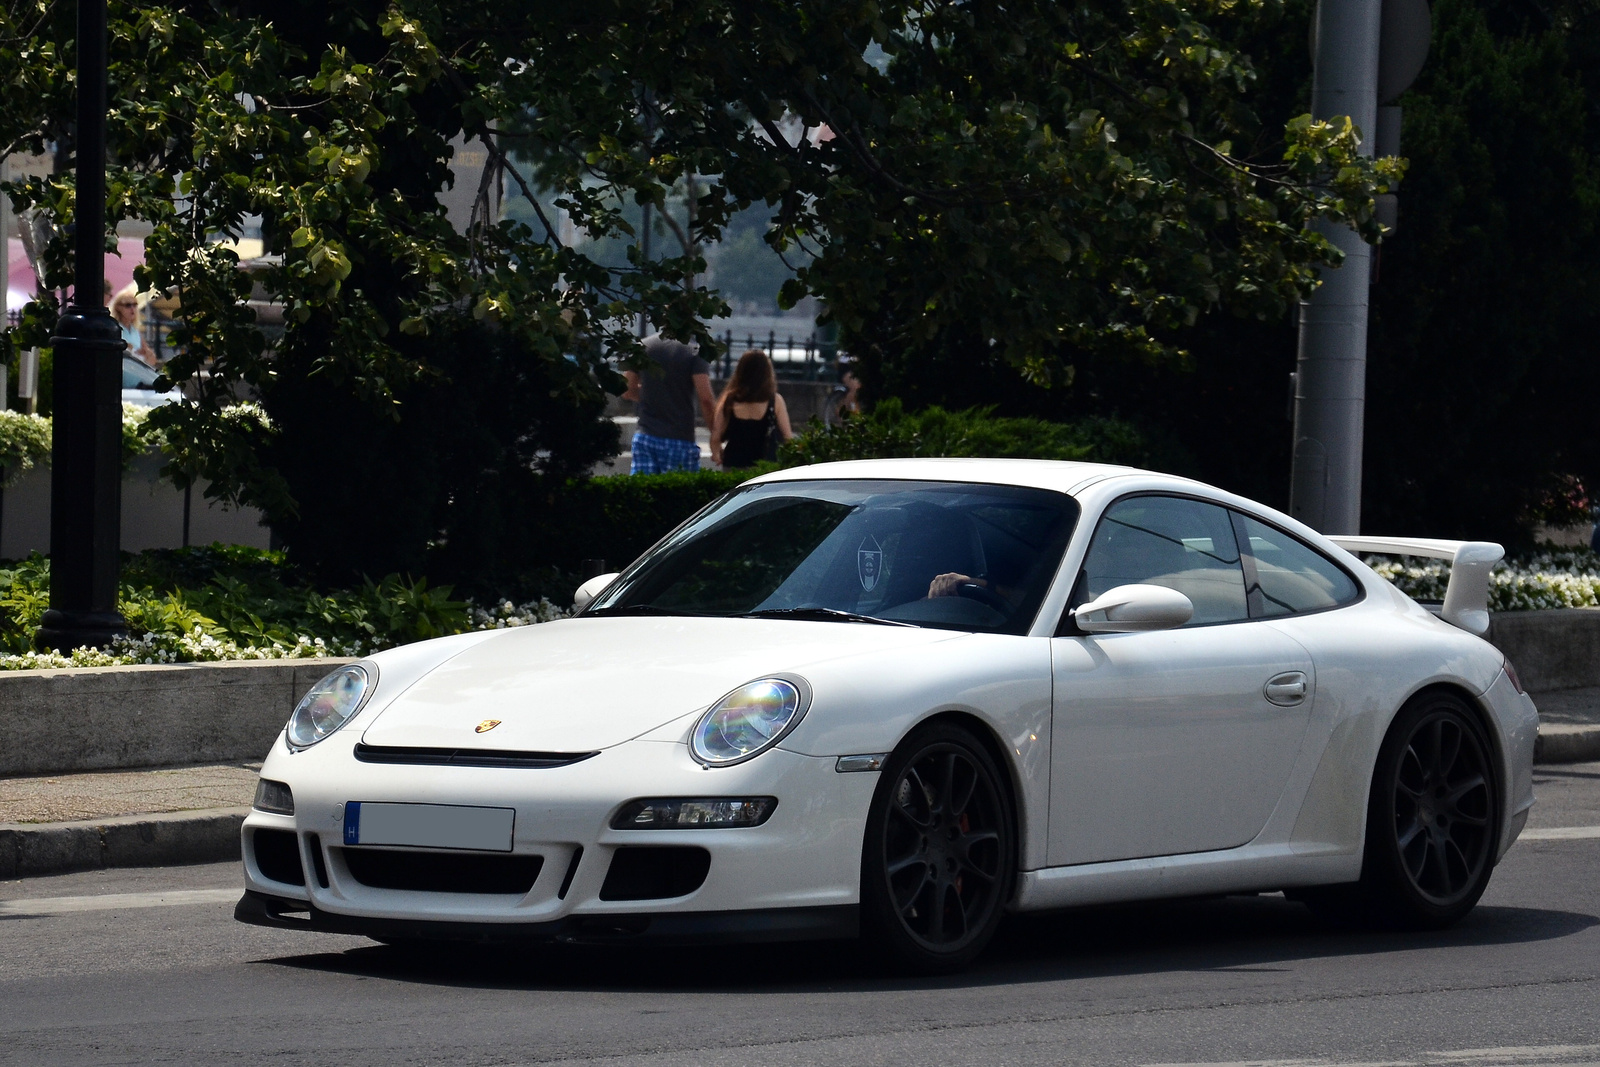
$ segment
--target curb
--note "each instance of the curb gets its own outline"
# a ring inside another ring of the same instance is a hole
[[[1540,724],[1534,755],[1534,764],[1560,764],[1595,761],[1600,760],[1600,725],[1590,725]]]
[[[95,868],[157,866],[227,861],[241,858],[240,827],[250,808],[242,807],[114,817],[100,820],[31,824],[0,824],[0,879],[11,879]]]

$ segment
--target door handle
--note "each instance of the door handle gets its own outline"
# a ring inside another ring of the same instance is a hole
[[[1263,690],[1265,698],[1274,705],[1285,707],[1291,707],[1302,703],[1307,693],[1307,676],[1301,671],[1292,671],[1277,675],[1267,681]]]

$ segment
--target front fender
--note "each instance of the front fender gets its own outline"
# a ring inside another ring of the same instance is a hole
[[[998,741],[1017,792],[1021,864],[1025,868],[1043,866],[1046,846],[1051,734],[1051,679],[1049,639],[1003,635],[974,634],[934,645],[896,650],[892,656],[864,655],[822,663],[805,672],[814,694],[811,711],[779,747],[805,755],[830,757],[892,751],[913,728],[934,715],[954,711],[970,715],[986,725]]]

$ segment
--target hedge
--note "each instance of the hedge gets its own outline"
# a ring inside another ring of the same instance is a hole
[[[540,570],[513,576],[500,574],[488,579],[453,573],[448,578],[472,592],[509,589],[521,597],[543,596],[564,604],[585,574],[584,561],[602,560],[611,571],[624,567],[696,510],[774,465],[736,472],[709,471],[639,476],[616,475],[573,479],[544,492],[525,520],[517,550],[520,559],[541,561]],[[950,411],[935,407],[908,414],[897,399],[881,402],[870,414],[856,415],[831,428],[815,421],[782,449],[779,466],[868,458],[963,456],[1083,460],[1148,466],[1147,444],[1130,425],[1112,419],[1088,419],[1062,424],[1029,418],[996,418],[990,409]]]
[[[540,560],[556,573],[551,579],[581,580],[585,560],[603,560],[608,570],[622,569],[687,517],[756,474],[752,471],[732,472],[706,471],[633,476],[620,475],[573,479],[547,494],[535,527],[528,531],[523,550],[526,558]],[[559,601],[560,587],[540,591]]]
[[[784,446],[780,458],[784,466],[853,459],[919,457],[981,457],[1087,461],[1147,467],[1153,463],[1150,448],[1138,430],[1126,421],[1095,416],[1068,422],[1056,422],[1030,417],[998,417],[991,406],[952,411],[935,406],[908,413],[899,399],[891,398],[878,403],[871,412],[853,416],[827,428],[814,419],[806,431]]]

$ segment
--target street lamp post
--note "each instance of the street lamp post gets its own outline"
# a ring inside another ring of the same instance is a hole
[[[1368,323],[1373,272],[1371,248],[1349,226],[1322,223],[1322,233],[1345,254],[1341,266],[1322,270],[1318,289],[1301,305],[1298,360],[1294,379],[1294,434],[1289,513],[1321,533],[1360,533]],[[1348,116],[1361,131],[1363,155],[1399,153],[1400,108],[1378,106],[1399,96],[1415,79],[1427,57],[1432,20],[1427,0],[1319,0],[1313,16],[1313,62],[1312,115],[1319,120]],[[1376,205],[1379,220],[1393,229],[1398,209],[1393,194],[1385,194]]]
[[[116,606],[120,549],[121,354],[125,346],[104,301],[106,59],[106,0],[79,0],[77,12],[77,192],[75,218],[75,286],[71,304],[62,314],[51,342],[54,355],[54,419],[52,461],[50,609],[44,614],[37,637],[38,645],[64,651],[83,646],[102,646],[128,629]]]
[[[1323,269],[1318,289],[1301,305],[1299,351],[1295,381],[1295,414],[1290,514],[1324,533],[1359,533],[1371,249],[1355,231],[1344,225],[1323,224],[1321,230],[1346,257],[1340,267]],[[1382,0],[1323,0],[1316,6],[1312,113],[1317,120],[1349,115],[1363,135],[1362,154],[1372,155],[1372,135],[1376,126]]]

